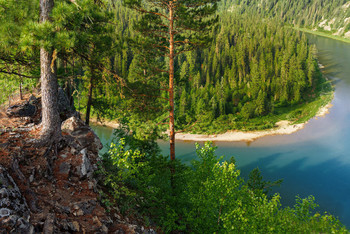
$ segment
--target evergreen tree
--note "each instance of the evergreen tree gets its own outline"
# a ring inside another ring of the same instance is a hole
[[[195,1],[189,0],[175,0],[171,1],[167,0],[156,1],[152,0],[124,0],[124,3],[129,7],[137,11],[141,14],[141,18],[135,26],[135,30],[141,33],[143,38],[138,43],[142,43],[143,51],[147,61],[156,57],[166,57],[168,60],[168,68],[162,71],[161,68],[150,68],[158,71],[169,73],[168,91],[169,97],[169,109],[170,149],[170,156],[171,160],[175,160],[175,127],[174,123],[175,119],[174,112],[174,108],[175,104],[174,100],[174,79],[175,69],[174,65],[175,57],[183,52],[193,50],[204,46],[210,41],[209,31],[216,24],[217,20],[216,13],[218,0],[206,1],[208,0],[199,0]]]

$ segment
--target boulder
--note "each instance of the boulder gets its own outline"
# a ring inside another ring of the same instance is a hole
[[[88,131],[79,131],[73,132],[73,136],[76,137],[80,145],[84,148],[86,148],[93,153],[98,153],[103,147],[103,146],[100,140],[97,135],[93,132],[91,128],[90,127]]]
[[[74,116],[70,118],[69,118],[66,120],[61,124],[61,128],[63,132],[71,133],[85,127],[86,126],[84,122],[80,119]]]
[[[14,105],[7,108],[6,113],[8,116],[9,117],[31,117],[35,115],[36,111],[36,106],[29,103],[21,103],[23,104]]]
[[[82,120],[74,116],[64,121],[61,126],[62,131],[70,134],[77,142],[80,147],[78,150],[80,151],[83,149],[87,148],[87,150],[92,152],[94,153],[98,153],[100,149],[101,150],[103,146],[99,138],[98,137],[90,127],[86,125],[85,124]]]

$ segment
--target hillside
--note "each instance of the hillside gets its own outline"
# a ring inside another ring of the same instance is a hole
[[[25,95],[25,100],[16,99],[11,107],[0,109],[0,233],[141,233],[144,229],[120,214],[119,208],[115,206],[107,208],[101,201],[101,191],[106,189],[99,183],[99,179],[96,175],[99,162],[98,151],[102,148],[102,144],[93,131],[75,116],[65,119],[75,113],[66,106],[61,105],[61,121],[65,120],[62,124],[62,139],[56,147],[39,147],[32,141],[40,132],[41,111],[40,96]]]
[[[281,0],[266,0],[260,1],[238,0],[223,0],[221,10],[239,13],[247,13],[252,15],[259,14],[265,17],[276,18],[280,19],[284,22],[299,27],[303,27],[318,31],[322,31],[346,38],[350,38],[350,2],[347,0],[321,0],[323,1],[315,0],[306,1],[300,0],[295,1]]]

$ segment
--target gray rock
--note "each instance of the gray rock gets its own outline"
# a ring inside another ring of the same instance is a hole
[[[4,230],[9,233],[34,233],[34,228],[29,222],[30,215],[30,211],[26,202],[19,189],[12,178],[8,173],[4,167],[0,166],[0,226],[0,230]]]
[[[0,195],[0,208],[5,213],[4,209],[6,209],[10,210],[11,215],[17,215],[24,218],[25,220],[29,220],[30,211],[24,197],[22,195],[19,189],[12,178],[8,173],[4,167],[0,166],[0,188],[1,186]]]
[[[91,172],[92,172],[91,168],[92,169],[90,161],[87,155],[87,150],[86,148],[81,151],[82,157],[82,163],[80,167],[80,172],[82,177],[86,176]]]
[[[11,211],[9,209],[5,208],[1,208],[0,211],[0,218],[7,217],[11,215]]]
[[[6,111],[6,113],[8,116],[9,117],[31,117],[35,115],[36,111],[36,106],[33,105],[28,103],[22,103],[22,104],[10,106]]]
[[[99,138],[98,137],[89,126],[85,125],[85,123],[81,120],[74,116],[64,121],[61,126],[62,131],[68,133],[74,138],[75,138],[77,143],[80,147],[79,151],[80,151],[85,148],[92,152],[97,153],[103,146]]]
[[[74,116],[62,122],[61,127],[62,131],[69,133],[71,133],[80,129],[84,127],[85,127],[85,123],[80,119],[79,119]]]

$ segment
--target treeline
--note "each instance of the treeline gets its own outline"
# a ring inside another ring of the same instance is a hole
[[[239,0],[223,0],[222,3],[221,10],[225,11],[234,12],[239,14],[246,13],[250,15],[254,15],[259,14],[264,17],[276,18],[286,23],[301,27],[306,27],[314,29],[330,31],[333,33],[337,33],[339,36],[343,36],[350,31],[350,3],[346,0],[308,0],[310,1],[300,0],[293,1],[285,0],[269,0],[261,1]]]

